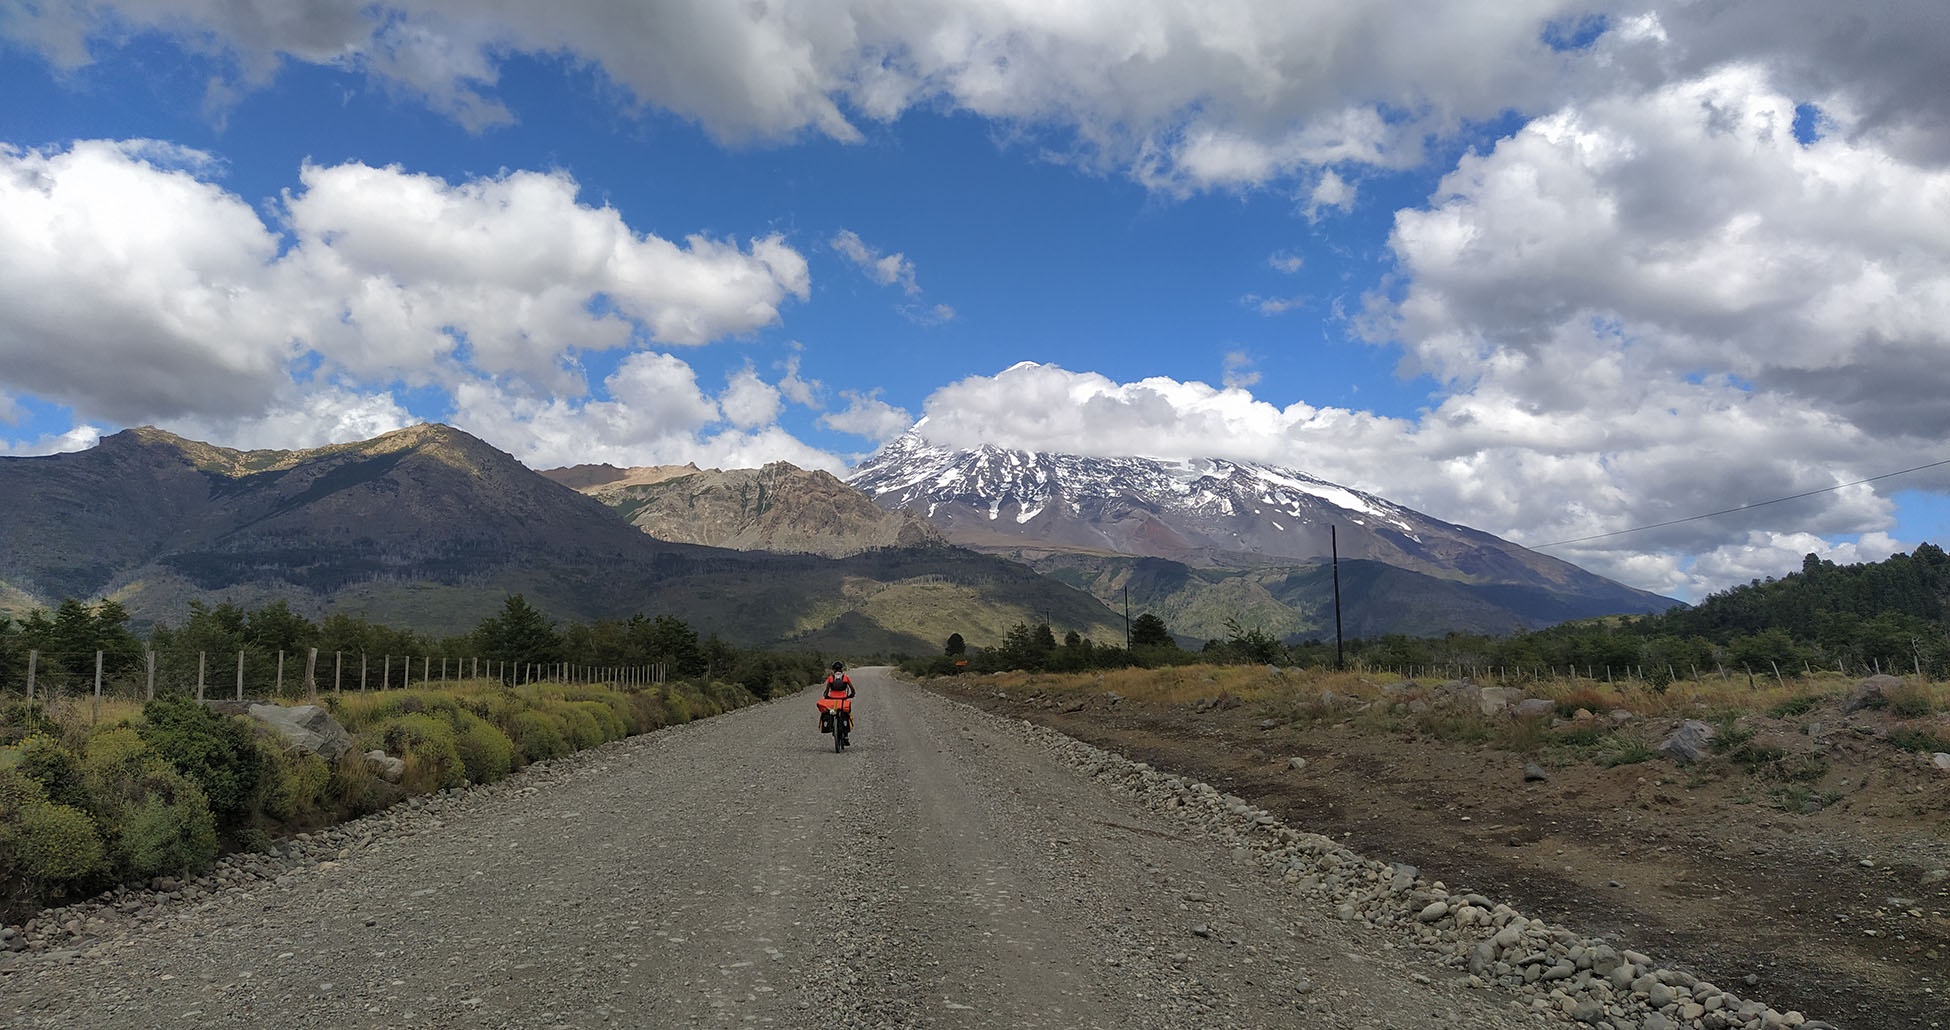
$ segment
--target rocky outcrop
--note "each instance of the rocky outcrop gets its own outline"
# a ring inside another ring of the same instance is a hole
[[[827,473],[776,461],[759,469],[701,470],[692,465],[617,469],[611,466],[579,466],[545,471],[541,474],[599,500],[648,535],[660,540],[736,549],[844,557],[881,548],[942,544],[941,533],[917,515],[881,509],[864,494]]]
[[[335,763],[354,748],[353,737],[324,709],[316,705],[286,706],[267,704],[250,704],[247,711],[253,719],[275,730],[290,747],[318,755],[328,763]]]

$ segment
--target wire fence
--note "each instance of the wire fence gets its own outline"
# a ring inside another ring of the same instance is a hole
[[[314,700],[322,693],[399,689],[484,680],[515,686],[532,683],[651,685],[668,681],[668,663],[610,665],[564,662],[527,662],[475,657],[380,654],[310,648],[300,651],[165,651],[143,650],[79,652],[26,651],[24,670],[0,679],[0,697],[23,696],[28,702],[88,696],[98,699],[151,700],[160,697],[189,697],[198,700]]]

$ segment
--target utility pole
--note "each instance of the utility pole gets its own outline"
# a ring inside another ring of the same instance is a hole
[[[1343,647],[1340,589],[1338,568],[1337,525],[1330,524],[1330,547],[1332,556],[1333,581],[1336,625],[1336,670],[1345,670]]]

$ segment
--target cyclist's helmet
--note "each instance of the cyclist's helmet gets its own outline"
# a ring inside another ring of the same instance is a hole
[[[841,661],[835,661],[831,667],[832,672],[839,673],[844,670],[844,663]]]

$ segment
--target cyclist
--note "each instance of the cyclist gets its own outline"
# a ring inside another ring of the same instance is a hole
[[[835,727],[830,726],[829,719],[836,714],[845,720],[844,727],[849,734],[852,728],[851,707],[850,700],[857,695],[853,683],[845,673],[843,661],[834,661],[825,681],[823,693],[817,704],[820,712],[821,732],[831,732]]]

